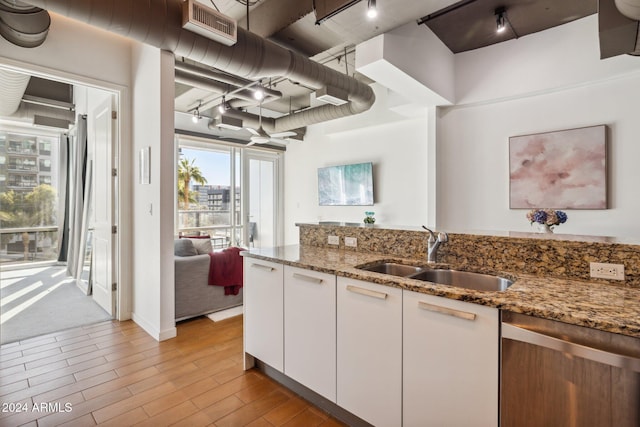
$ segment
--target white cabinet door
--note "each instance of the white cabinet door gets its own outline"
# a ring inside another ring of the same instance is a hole
[[[341,277],[337,278],[337,404],[355,415],[376,426],[401,426],[402,382],[402,290],[390,287]]]
[[[404,290],[403,313],[403,426],[408,427],[436,426],[479,427],[496,427],[498,422],[499,322],[498,309]]]
[[[333,402],[336,400],[336,279],[334,275],[293,267],[285,266],[284,281],[284,326],[285,360],[284,371],[286,375]]]
[[[245,257],[244,262],[244,347],[246,352],[283,373],[284,360],[283,317],[283,265],[271,262]]]

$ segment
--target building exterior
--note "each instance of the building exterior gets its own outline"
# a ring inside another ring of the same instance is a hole
[[[58,157],[56,148],[58,143],[55,137],[24,133],[0,131],[0,192],[5,192],[11,190],[23,194],[28,193],[41,184],[47,184],[56,188],[58,180]]]
[[[194,185],[192,190],[198,193],[197,199],[199,204],[202,206],[206,206],[208,210],[217,211],[228,211],[230,206],[230,189],[228,186],[212,185],[206,184],[208,185]]]

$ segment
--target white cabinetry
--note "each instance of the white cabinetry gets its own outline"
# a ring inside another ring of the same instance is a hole
[[[284,371],[286,375],[333,402],[336,402],[336,279],[335,275],[318,272],[289,266],[285,266],[284,277],[284,324],[285,360]]]
[[[284,362],[283,309],[283,265],[271,262],[244,257],[244,347],[246,352],[283,373]]]
[[[499,309],[404,290],[403,314],[403,426],[408,427],[433,426],[451,426],[496,427],[498,423]]]
[[[376,426],[401,426],[402,403],[402,289],[395,288],[342,277],[338,277],[337,282],[337,404],[348,411]]]

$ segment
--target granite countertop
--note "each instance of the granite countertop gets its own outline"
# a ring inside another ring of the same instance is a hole
[[[640,289],[597,282],[571,280],[520,274],[510,271],[485,271],[477,269],[459,268],[483,273],[497,274],[515,281],[506,291],[498,292],[477,291],[366,271],[354,267],[383,260],[435,268],[456,268],[456,264],[440,264],[428,265],[426,261],[374,253],[357,252],[311,246],[292,245],[265,249],[253,249],[242,252],[243,256],[255,258],[395,287],[493,307],[510,311],[640,338]]]

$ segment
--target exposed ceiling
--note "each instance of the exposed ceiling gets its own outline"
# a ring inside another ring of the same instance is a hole
[[[267,39],[312,59],[317,62],[371,84],[367,78],[355,72],[355,45],[386,32],[450,5],[456,0],[437,0],[428,2],[416,0],[381,0],[377,1],[378,17],[374,19],[366,18],[367,1],[360,1],[317,25],[312,0],[261,0],[249,2],[249,30]],[[275,117],[295,111],[304,110],[320,102],[313,99],[314,89],[283,78],[276,78],[262,84],[283,93],[281,98],[263,101],[262,114],[267,117]],[[222,94],[176,82],[176,111],[192,114],[199,104],[218,106]],[[221,13],[238,20],[238,27],[247,28],[247,6],[236,0],[197,0],[211,8],[213,3]],[[209,108],[198,112],[206,117],[213,117],[219,114]],[[252,134],[242,129],[235,134],[240,139],[248,139]],[[259,106],[255,103],[246,107],[249,112],[259,115]],[[348,3],[348,0],[337,0],[332,3]]]
[[[443,0],[377,0],[378,17],[370,20],[366,15],[368,2],[363,0],[190,0],[193,4],[175,0],[155,0],[137,3],[136,13],[131,13],[131,3],[126,0],[100,0],[100,7],[87,8],[82,0],[74,0],[73,5],[63,0],[29,0],[36,6],[67,15],[150,45],[176,52],[176,75],[175,108],[179,123],[184,119],[202,116],[205,128],[221,135],[217,127],[223,119],[217,108],[227,100],[229,109],[224,115],[225,125],[240,129],[230,133],[235,138],[248,141],[251,136],[264,138],[275,134],[301,140],[308,125],[360,113],[371,107],[375,98],[368,84],[372,82],[355,71],[355,45],[403,25],[425,23],[455,53],[478,48],[550,28],[596,13],[599,8],[601,51],[604,57],[639,51],[638,19],[622,17],[611,0]],[[203,8],[197,4],[218,10],[222,17],[207,12],[206,18],[215,26],[229,17],[238,20],[238,43],[230,48],[181,27],[183,5],[191,12]],[[20,12],[21,2],[1,0],[0,19],[3,23],[7,15]],[[496,11],[500,8],[505,10],[506,31],[496,36]],[[259,82],[268,92],[263,101],[255,101],[249,88]],[[619,42],[620,29],[624,24],[627,41]],[[612,17],[604,19],[604,11],[611,12]],[[157,10],[164,10],[166,14],[155,16]]]
[[[197,0],[205,6],[213,6],[223,14],[237,20],[239,26],[302,55],[322,64],[366,82],[372,83],[355,71],[355,45],[408,23],[426,24],[453,53],[471,50],[545,30],[598,12],[598,1],[605,1],[613,4],[613,0],[437,0],[433,1],[411,0],[377,0],[378,17],[372,20],[366,16],[368,2],[363,0],[252,0],[247,8],[246,0]],[[313,93],[315,89],[284,78],[275,78],[263,84],[276,91],[281,92],[282,96],[264,100],[261,107],[263,117],[276,117],[317,106]],[[207,107],[197,111],[208,118],[220,115],[209,106],[216,106],[221,102],[222,93],[183,83],[176,83],[176,110],[190,114],[200,105]],[[314,4],[320,12],[322,7],[346,8],[318,24]],[[504,7],[508,30],[497,34],[495,10]],[[258,103],[243,102],[242,108],[253,114],[260,114]],[[230,133],[246,141],[252,134],[245,130]]]
[[[560,25],[597,13],[598,0],[530,0],[526,1],[518,0],[467,0],[424,18],[423,22],[435,33],[452,52],[457,53],[475,49],[545,30]],[[505,31],[498,33],[495,13],[499,8],[503,8],[506,26]]]

